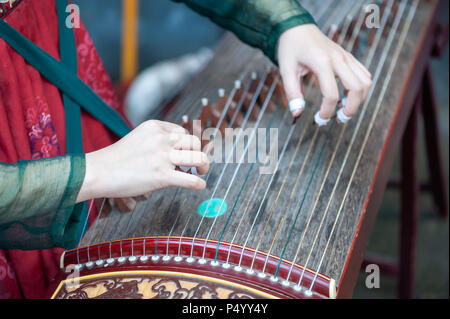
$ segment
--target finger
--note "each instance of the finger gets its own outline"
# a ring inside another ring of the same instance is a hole
[[[137,201],[132,198],[118,198],[114,200],[114,203],[118,208],[121,213],[128,213],[134,211],[135,207],[136,209]]]
[[[282,77],[285,90],[289,103],[290,111],[294,117],[299,117],[302,113],[305,107],[305,102],[303,93],[301,87],[301,79],[297,71],[297,67],[294,62],[280,68],[280,72]]]
[[[205,153],[197,151],[187,151],[185,150],[181,151],[177,150],[173,150],[170,154],[170,158],[173,165],[177,166],[190,167],[196,167],[200,175],[206,174],[209,170],[209,162],[208,158]]]
[[[149,200],[151,198],[152,194],[152,192],[142,195],[146,200]]]
[[[183,127],[173,123],[162,121],[157,121],[157,122],[163,130],[164,130],[169,133],[188,134],[187,130],[183,128]]]
[[[205,154],[210,155],[214,150],[214,141],[204,141],[204,146],[203,144],[202,150]]]
[[[345,88],[349,91],[346,101],[344,109],[340,115],[345,115],[346,117],[338,118],[344,123],[348,121],[348,117],[352,117],[356,112],[365,97],[365,89],[363,84],[356,74],[355,74],[350,66],[344,61],[338,60],[334,65],[336,73],[340,79]]]
[[[172,133],[170,136],[170,143],[173,147],[174,149],[179,150],[186,150],[201,151],[201,143],[200,139],[196,136],[183,134],[183,135]]]
[[[372,87],[372,83],[371,74],[360,64],[358,60],[357,60],[351,55],[350,54],[350,58],[347,59],[347,64],[358,78],[362,84],[363,88],[363,99],[366,99],[367,96],[371,87]]]
[[[333,70],[330,64],[324,64],[323,66],[313,71],[318,78],[319,84],[323,97],[322,103],[319,111],[316,115],[315,119],[317,124],[321,126],[327,125],[330,119],[333,115],[337,104],[339,100],[339,93],[337,84]]]
[[[357,59],[351,54],[347,52],[349,63],[350,61],[357,65],[360,70],[369,78],[372,79],[372,75],[368,69]]]
[[[135,200],[139,202],[145,201],[150,199],[152,194],[153,193],[148,193],[140,196],[134,197]]]
[[[181,187],[194,190],[203,190],[206,186],[206,182],[198,176],[178,171],[172,170],[174,171],[170,171],[170,175],[168,177],[168,182],[169,186],[180,187]]]

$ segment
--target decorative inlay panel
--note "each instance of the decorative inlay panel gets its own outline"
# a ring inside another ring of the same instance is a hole
[[[165,272],[132,272],[126,272],[108,273],[65,280],[60,285],[54,294],[53,299],[251,299],[274,298],[265,292],[260,292],[255,289],[247,287],[227,281],[203,276],[188,274]]]

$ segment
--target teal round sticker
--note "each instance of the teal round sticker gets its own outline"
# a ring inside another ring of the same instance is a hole
[[[198,210],[199,215],[203,217],[209,218],[213,218],[218,217],[222,215],[227,211],[228,207],[227,203],[222,199],[218,198],[216,198],[205,201],[199,205]]]

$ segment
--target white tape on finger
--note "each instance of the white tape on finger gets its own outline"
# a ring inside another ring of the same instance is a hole
[[[325,119],[321,118],[320,113],[321,112],[317,112],[314,118],[316,123],[319,127],[326,126],[330,121],[330,119]]]
[[[340,122],[344,124],[348,123],[352,118],[352,117],[347,116],[344,112],[344,108],[341,108],[337,113],[337,117]]]
[[[294,99],[289,102],[289,107],[291,112],[293,113],[303,109],[305,109],[306,104],[305,100],[301,98],[296,98],[298,99]]]

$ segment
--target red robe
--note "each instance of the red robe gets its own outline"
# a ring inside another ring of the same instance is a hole
[[[33,159],[60,156],[66,153],[64,108],[60,91],[45,79],[15,51],[0,38],[0,162],[14,163],[21,159]],[[53,250],[32,251],[0,250],[0,298],[44,298],[48,296],[48,290],[59,270],[59,259],[63,249],[51,249]],[[54,0],[23,0],[3,19],[9,24],[42,49],[59,60],[58,22]],[[85,27],[74,28],[77,49],[78,63],[78,76],[88,85],[108,104],[124,116],[115,95],[108,75]],[[82,126],[84,149],[86,153],[103,148],[116,141],[116,137],[99,122],[82,110]],[[93,212],[91,219],[97,215]]]

